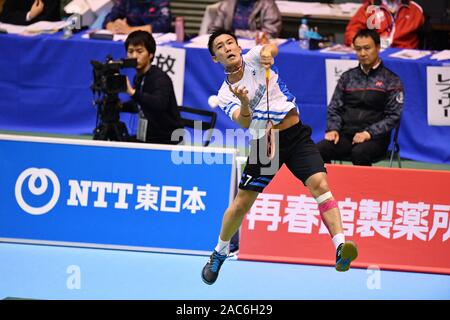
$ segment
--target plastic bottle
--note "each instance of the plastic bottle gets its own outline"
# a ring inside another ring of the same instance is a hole
[[[309,30],[309,28],[307,24],[307,19],[302,19],[299,28],[298,32],[299,36],[299,45],[301,49],[309,50],[309,39],[307,34]]]
[[[176,17],[175,24],[176,41],[179,42],[183,42],[184,40],[185,35],[184,28],[184,18],[182,17]]]

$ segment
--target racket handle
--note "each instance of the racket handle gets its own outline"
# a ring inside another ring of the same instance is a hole
[[[269,80],[270,78],[270,68],[266,68],[265,70],[265,74],[266,80]]]

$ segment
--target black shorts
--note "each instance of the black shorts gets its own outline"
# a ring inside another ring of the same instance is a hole
[[[315,173],[326,172],[323,160],[315,144],[311,138],[311,127],[299,123],[285,130],[279,132],[275,156],[273,160],[269,161],[266,155],[266,146],[265,137],[251,141],[251,148],[249,156],[239,184],[239,188],[245,190],[250,190],[258,192],[262,192],[272,179],[281,166],[285,164],[294,175],[305,184],[307,179]]]

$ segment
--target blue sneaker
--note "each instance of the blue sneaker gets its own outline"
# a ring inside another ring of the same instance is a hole
[[[202,270],[202,279],[206,284],[211,285],[216,281],[221,267],[223,263],[226,259],[228,255],[223,255],[219,254],[216,250],[211,255],[209,260]]]
[[[357,248],[355,244],[350,241],[348,241],[344,243],[339,245],[336,252],[336,264],[335,269],[340,272],[344,272],[350,269],[350,263],[357,258],[358,254]]]

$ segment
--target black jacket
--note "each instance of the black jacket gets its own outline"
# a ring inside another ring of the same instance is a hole
[[[26,15],[30,10],[35,0],[5,0],[2,14],[0,16],[0,21],[11,24],[22,25],[28,25],[40,21],[57,21],[61,20],[60,13],[60,0],[44,0],[44,10],[39,16],[34,19],[30,21],[26,21]]]
[[[157,66],[152,65],[149,71],[142,76],[134,78],[134,86],[136,93],[132,96],[132,100],[124,103],[122,111],[127,112],[135,113],[139,112],[139,104],[148,122],[146,142],[152,143],[177,144],[171,141],[171,136],[173,131],[183,127],[181,123],[181,117],[175,95],[171,78]]]
[[[327,110],[327,132],[335,130],[341,133],[352,135],[358,132],[364,131],[368,131],[373,139],[377,139],[385,137],[390,134],[392,130],[399,123],[401,114],[403,107],[403,86],[399,77],[381,63],[378,67],[370,70],[368,75],[364,73],[360,66],[349,70],[343,74],[339,80],[332,98]]]

